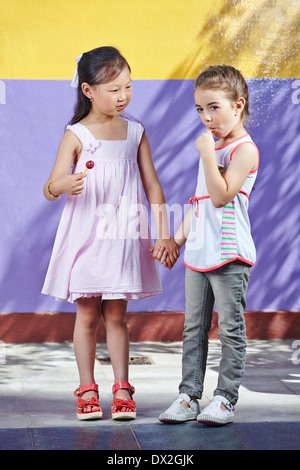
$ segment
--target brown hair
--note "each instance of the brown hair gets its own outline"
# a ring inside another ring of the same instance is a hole
[[[71,121],[72,125],[83,119],[89,112],[91,108],[91,101],[82,93],[81,85],[85,82],[92,86],[107,83],[115,79],[123,70],[126,65],[131,72],[129,64],[116,48],[108,46],[104,46],[92,50],[83,54],[78,64],[78,80],[77,103],[75,108],[74,115]]]
[[[233,103],[242,97],[245,99],[245,105],[241,115],[242,122],[244,123],[246,117],[249,117],[249,96],[247,83],[241,73],[233,67],[228,65],[218,65],[214,66],[210,66],[203,71],[195,80],[195,91],[197,88],[208,89],[218,89],[224,92],[227,99]]]

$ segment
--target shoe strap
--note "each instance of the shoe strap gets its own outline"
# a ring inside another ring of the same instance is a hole
[[[131,396],[132,396],[135,391],[134,387],[128,382],[118,382],[114,384],[112,388],[112,393],[115,394],[118,390],[123,389],[127,389],[129,392]]]
[[[178,395],[178,400],[183,401],[185,401],[189,406],[193,401],[189,395],[183,392]]]
[[[228,411],[234,411],[235,409],[235,407],[224,397],[220,395],[218,395],[214,397],[214,400],[219,401],[226,407]]]
[[[222,404],[227,408],[228,411],[234,411],[235,409],[233,405],[228,401],[225,401],[227,402]]]
[[[96,384],[87,384],[82,386],[80,385],[74,392],[74,396],[80,397],[87,391],[94,391],[98,393],[98,385]]]

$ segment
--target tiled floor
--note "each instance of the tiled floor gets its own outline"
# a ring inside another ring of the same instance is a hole
[[[71,343],[17,344],[0,344],[0,450],[73,450],[88,449],[112,451],[161,451],[238,450],[300,450],[300,354],[298,350],[300,343],[294,340],[273,340],[269,341],[249,341],[245,376],[236,410],[234,423],[223,427],[207,427],[196,422],[168,426],[159,422],[158,415],[167,408],[176,396],[181,373],[181,343],[135,343],[131,345],[131,357],[148,357],[150,364],[130,365],[130,380],[136,389],[135,397],[138,413],[136,420],[122,423],[111,420],[110,413],[111,389],[113,378],[111,365],[102,365],[100,361],[96,360],[96,375],[99,385],[104,416],[100,421],[81,422],[75,417],[73,391],[78,385],[78,374]],[[209,403],[216,385],[220,348],[219,341],[211,341],[205,385],[205,393],[200,403],[201,408]],[[106,346],[98,344],[97,358],[107,356]]]

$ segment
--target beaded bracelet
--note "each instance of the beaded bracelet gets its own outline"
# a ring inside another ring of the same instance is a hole
[[[59,198],[62,196],[60,195],[56,195],[52,193],[50,189],[50,184],[51,186],[52,182],[53,181],[49,182],[48,186],[47,186],[49,194],[53,197],[55,198]]]

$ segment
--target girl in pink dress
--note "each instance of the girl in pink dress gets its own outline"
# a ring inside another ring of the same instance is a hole
[[[127,301],[151,296],[161,292],[161,283],[155,259],[159,250],[167,250],[171,268],[179,256],[179,249],[169,233],[164,195],[153,164],[149,143],[141,123],[125,120],[120,116],[130,101],[132,96],[130,68],[126,60],[114,47],[101,47],[83,54],[78,63],[77,75],[78,99],[74,116],[61,141],[56,161],[50,176],[44,187],[44,196],[50,201],[56,201],[64,193],[69,195],[62,215],[42,292],[57,298],[78,303],[74,334],[74,347],[81,385],[75,391],[77,417],[81,420],[101,418],[102,414],[94,371],[97,326],[102,315],[106,328],[108,351],[111,359],[114,375],[112,419],[131,419],[136,417],[135,402],[131,399],[134,389],[128,381],[129,342],[126,321]],[[143,188],[150,206],[157,227],[157,239],[153,249],[143,194]]]

